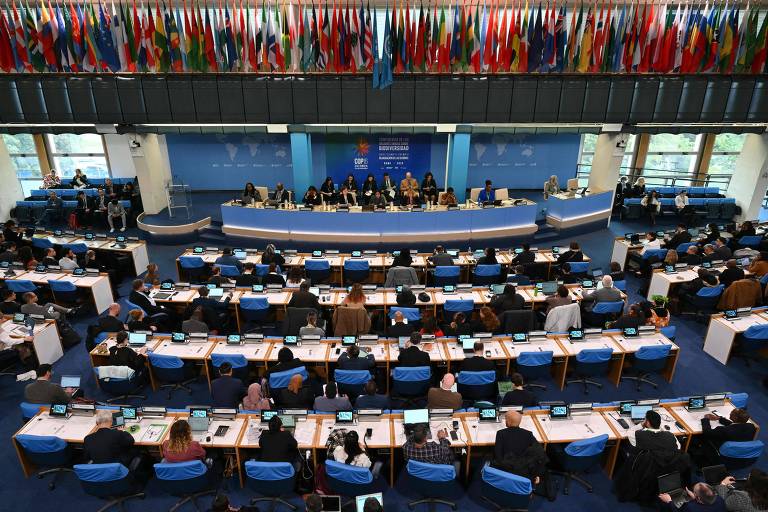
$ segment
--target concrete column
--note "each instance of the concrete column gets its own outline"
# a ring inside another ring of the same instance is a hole
[[[453,187],[458,202],[464,202],[466,198],[466,191],[468,180],[468,168],[471,134],[469,133],[454,133],[449,136],[448,147],[448,164],[447,187]]]
[[[172,178],[164,135],[146,134],[126,137],[124,142],[129,149],[133,166],[135,171],[135,175],[138,179],[144,211],[148,214],[155,214],[167,207],[167,202],[165,188]],[[130,148],[128,139],[135,140],[141,145],[137,148]]]
[[[24,199],[23,191],[19,180],[16,175],[16,171],[9,154],[8,149],[2,137],[0,137],[0,182],[4,184],[0,189],[0,219],[8,219],[10,216],[10,210],[15,207],[16,201]]]
[[[742,150],[737,159],[735,169],[727,191],[727,197],[732,197],[736,199],[736,204],[741,207],[741,214],[736,217],[737,221],[757,219],[759,215],[768,184],[768,134],[747,134]]]
[[[299,131],[290,133],[292,160],[294,199],[297,202],[301,200],[309,186],[313,184],[313,173],[311,143],[309,134]]]
[[[619,179],[620,169],[626,145],[629,135],[620,133],[603,133],[598,136],[597,140],[588,184],[589,188],[592,192],[615,190],[615,186]]]

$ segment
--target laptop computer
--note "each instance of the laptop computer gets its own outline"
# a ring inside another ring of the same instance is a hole
[[[545,295],[554,295],[557,291],[558,285],[556,281],[546,281],[541,283],[541,292]]]
[[[188,422],[192,431],[195,432],[204,432],[208,430],[209,423],[208,412],[208,408],[190,408],[190,410]]]
[[[379,504],[383,507],[383,494],[380,492],[371,494],[356,496],[355,499],[356,512],[363,512],[366,501],[371,498],[377,500]]]
[[[80,391],[81,377],[78,375],[64,375],[61,377],[60,386],[63,388],[72,388],[72,396],[80,396],[79,389]]]
[[[326,495],[322,495],[321,498],[321,512],[341,512],[341,496]]]
[[[679,508],[688,501],[688,496],[681,484],[681,477],[679,472],[672,472],[658,477],[658,485],[659,493],[662,494],[666,493],[672,498],[672,502],[676,508]]]

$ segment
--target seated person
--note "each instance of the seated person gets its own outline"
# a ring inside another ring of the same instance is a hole
[[[73,390],[62,388],[59,384],[51,383],[52,371],[52,366],[49,364],[40,364],[36,370],[36,381],[26,385],[24,391],[24,401],[29,403],[38,404],[69,403],[72,399],[71,394]],[[111,424],[111,412],[110,414],[110,426]]]
[[[335,185],[331,177],[327,177],[321,186],[320,191],[320,195],[323,203],[328,204],[335,204],[337,201],[337,194],[336,190]]]
[[[108,361],[110,365],[117,366],[127,366],[135,371],[134,380],[143,383],[147,372],[144,355],[146,352],[146,347],[142,347],[137,351],[128,346],[128,333],[122,329],[116,336],[116,341],[115,345],[109,348],[109,356]]]
[[[477,265],[494,265],[499,263],[496,257],[496,251],[494,247],[489,247],[484,250],[484,256],[477,259]]]
[[[631,304],[626,313],[619,317],[617,320],[612,323],[611,328],[616,329],[622,329],[631,327],[636,328],[642,325],[645,325],[645,317],[639,304]]]
[[[406,344],[406,348],[399,351],[398,358],[398,366],[411,367],[430,366],[430,357],[428,353],[421,350],[419,345],[421,341],[421,334],[417,332],[411,332],[410,339]]]
[[[591,311],[594,306],[594,304],[604,302],[614,302],[622,300],[622,295],[621,291],[614,287],[612,277],[608,275],[602,277],[602,288],[596,290],[588,293],[583,293],[582,298],[582,305],[585,311]]]
[[[389,336],[391,337],[410,336],[414,330],[411,324],[405,323],[405,319],[403,313],[400,311],[396,311],[393,317],[393,323],[388,327],[387,331]]]
[[[288,303],[288,308],[312,308],[319,312],[321,309],[317,296],[309,291],[310,289],[310,282],[306,280],[299,285],[298,290],[294,290]]]
[[[417,180],[412,177],[411,172],[406,172],[405,177],[400,184],[400,188],[401,204],[410,205],[419,204],[419,186]]]
[[[2,297],[2,302],[0,302],[0,312],[5,315],[11,315],[20,312],[21,306],[16,300],[16,296],[15,292],[7,288],[3,288],[0,292],[0,297]]]
[[[416,425],[412,433],[403,446],[403,454],[405,463],[411,459],[421,462],[432,464],[453,464],[454,460],[454,454],[448,439],[448,434],[446,429],[441,429],[436,432],[437,442],[427,440],[427,431],[425,425]]]
[[[423,318],[422,323],[422,327],[420,330],[420,334],[425,335],[423,334],[432,335],[437,338],[445,336],[444,335],[443,331],[438,327],[435,318],[432,316],[427,317]]]
[[[666,302],[664,297],[656,296],[653,303],[645,301],[641,304],[647,325],[653,325],[659,328],[668,326],[671,318],[669,311],[666,306]]]
[[[197,306],[192,312],[191,317],[182,322],[181,331],[187,334],[194,333],[208,333],[210,330],[204,319],[204,311],[202,306]]]
[[[119,303],[112,303],[108,308],[107,313],[98,319],[98,325],[100,332],[117,332],[128,329],[127,327],[119,318],[121,307]]]
[[[560,253],[557,259],[557,264],[561,265],[566,262],[580,262],[584,261],[584,255],[580,248],[580,246],[577,241],[572,241],[569,245],[569,249],[564,252]]]
[[[131,464],[133,456],[134,439],[132,435],[126,431],[116,428],[112,428],[113,420],[112,415],[114,411],[101,409],[95,412],[96,430],[84,438],[83,445],[83,459],[96,464],[121,463],[128,468]]]
[[[703,247],[703,253],[702,262],[710,262],[721,259],[719,255],[715,251],[715,246],[711,244],[705,244]]]
[[[127,213],[122,203],[117,198],[113,198],[107,205],[107,221],[112,234],[115,230],[115,220],[120,219],[121,221],[121,226],[120,231],[123,232],[126,230],[126,225]]]
[[[128,330],[132,332],[141,331],[146,331],[150,332],[154,331],[158,328],[152,324],[147,320],[143,311],[137,308],[129,311],[127,324]]]
[[[304,366],[304,363],[299,358],[295,358],[290,348],[284,346],[279,351],[277,357],[278,361],[277,364],[267,369],[267,377],[274,373],[278,373]]]
[[[693,485],[693,491],[689,490],[686,486],[685,490],[690,500],[684,503],[678,508],[674,503],[672,498],[669,494],[665,493],[659,495],[659,499],[663,505],[661,510],[667,510],[671,512],[726,512],[726,504],[722,497],[718,496],[713,488],[704,482],[699,482]]]
[[[498,318],[491,308],[487,306],[484,306],[480,308],[478,319],[472,323],[473,332],[489,332],[495,334],[500,334],[501,326]]]
[[[571,273],[571,264],[568,262],[561,264],[559,271],[558,279],[564,282],[564,284],[574,284],[580,282],[580,278],[577,276]]]
[[[690,282],[684,283],[679,286],[678,295],[681,299],[691,303],[694,298],[701,289],[705,287],[714,287],[718,285],[717,277],[708,270],[700,267],[697,272],[697,277]]]
[[[718,237],[714,242],[715,250],[720,260],[727,260],[732,258],[732,250],[728,247],[726,239],[722,237]]]
[[[382,194],[380,190],[376,190],[370,200],[369,204],[373,205],[376,208],[384,208],[387,206],[387,202],[386,197]]]
[[[453,266],[454,262],[453,257],[447,253],[445,249],[441,244],[435,247],[432,255],[428,257],[428,262],[435,267],[440,266]]]
[[[222,284],[230,284],[232,281],[228,278],[221,275],[221,268],[215,266],[211,268],[211,275],[206,284],[213,284],[220,288]]]
[[[723,284],[726,289],[734,282],[745,278],[745,273],[743,269],[739,267],[735,259],[728,259],[726,262],[726,268],[720,273],[719,280],[720,284]]]
[[[55,266],[60,265],[56,257],[56,250],[52,247],[50,247],[45,250],[45,255],[40,263],[46,266]]]
[[[243,405],[242,409],[250,411],[254,411],[271,410],[271,404],[269,399],[264,397],[261,383],[253,383],[248,386],[247,394],[243,399]]]
[[[370,204],[375,193],[378,189],[374,175],[369,173],[365,180],[362,188],[363,204]]]
[[[388,202],[393,202],[397,195],[397,190],[393,181],[388,173],[384,173],[382,177],[382,182],[380,185],[380,190],[382,194]]]
[[[244,384],[239,378],[233,377],[233,370],[232,365],[228,362],[223,362],[220,366],[218,371],[220,376],[211,382],[212,406],[226,408],[237,408],[243,398],[246,394],[246,390]]]
[[[727,512],[760,512],[768,510],[768,475],[760,469],[753,468],[750,472],[746,482],[740,490],[735,487],[736,481],[733,476],[726,477],[721,483],[715,487],[715,491],[725,502]]]
[[[427,407],[430,409],[452,409],[456,410],[462,408],[463,401],[461,393],[451,390],[456,383],[454,375],[450,373],[446,373],[440,382],[439,387],[430,388],[427,397]]]
[[[375,380],[369,380],[364,387],[364,394],[357,397],[355,401],[355,409],[388,409],[390,406],[390,402],[389,397],[385,394],[377,394],[378,389]]]
[[[282,421],[278,415],[274,415],[268,422],[268,429],[262,433],[259,439],[260,455],[260,460],[264,462],[285,462],[292,463],[296,462],[298,454],[298,444],[296,440],[290,432],[284,430]]]
[[[325,385],[324,395],[319,396],[314,399],[314,403],[312,407],[310,407],[316,411],[329,412],[335,412],[341,410],[352,410],[352,406],[348,398],[342,395],[338,395],[337,385],[334,381],[330,381]]]
[[[536,253],[530,250],[530,244],[526,243],[521,244],[522,252],[518,254],[516,254],[512,261],[513,265],[521,265],[534,263],[536,258]]]
[[[345,181],[341,186],[340,191],[338,195],[338,204],[346,206],[352,206],[356,205],[356,197],[353,191],[349,189]]]
[[[454,191],[453,187],[448,187],[445,192],[441,197],[439,201],[440,205],[447,206],[458,206],[458,201]]]
[[[242,272],[243,268],[243,263],[239,259],[234,256],[231,248],[225,247],[222,251],[222,255],[217,257],[213,264],[218,265],[224,265],[233,266],[237,268],[238,272]]]
[[[507,392],[502,399],[502,406],[513,406],[534,407],[538,406],[538,401],[532,392],[524,388],[524,377],[519,373],[513,373],[510,378],[513,386],[513,389]]]
[[[768,253],[760,252],[760,254],[752,261],[747,270],[752,274],[758,277],[763,277],[768,271]]]
[[[461,370],[464,371],[474,372],[487,371],[495,371],[495,364],[492,360],[485,358],[484,343],[478,340],[474,342],[472,357],[466,357],[461,364]]]
[[[278,182],[275,189],[272,194],[271,201],[273,204],[277,204],[286,202],[290,201],[290,194],[288,190],[284,188],[284,185],[280,182]]]
[[[455,313],[451,322],[445,328],[446,335],[457,337],[461,335],[471,335],[473,332],[473,328],[471,324],[466,321],[466,315],[461,312]]]
[[[42,225],[43,223],[61,219],[63,208],[63,201],[57,195],[55,191],[51,191],[45,205],[45,207],[37,221],[36,225]]]
[[[614,261],[611,262],[609,267],[610,269],[610,275],[615,283],[617,281],[622,281],[626,280],[625,272],[623,271],[620,263]]]
[[[344,440],[343,444],[336,447],[332,454],[333,460],[341,463],[358,467],[370,468],[372,463],[360,442],[358,433],[353,430],[344,433]]]
[[[294,374],[290,379],[287,388],[280,389],[277,397],[276,404],[283,408],[312,409],[315,401],[315,397],[309,388],[303,385],[303,377],[299,374]]]
[[[495,201],[495,190],[493,190],[491,180],[485,180],[484,188],[479,192],[478,197],[478,203],[487,203]]]
[[[415,269],[411,266],[397,265],[393,262],[393,266],[387,271],[384,288],[393,288],[400,285],[419,285],[419,279]]]
[[[533,484],[537,485],[546,471],[547,459],[546,454],[543,448],[530,431],[520,427],[523,417],[521,413],[510,410],[505,413],[505,420],[506,428],[499,430],[496,434],[494,445],[493,467],[530,479]]]
[[[317,321],[318,319],[316,311],[312,310],[307,315],[307,324],[299,329],[299,336],[312,336],[312,335],[324,337],[326,332],[322,328],[317,326]]]
[[[261,284],[261,278],[254,273],[255,269],[255,266],[253,262],[244,262],[243,267],[241,274],[235,278],[235,283],[237,287],[241,287],[250,288],[255,284]]]
[[[58,320],[63,319],[67,315],[71,315],[70,316],[76,312],[77,308],[68,308],[52,303],[47,303],[44,305],[39,305],[37,293],[32,292],[25,292],[23,296],[22,296],[24,303],[19,310],[26,315],[40,315],[47,319]]]
[[[281,286],[285,286],[286,282],[284,277],[279,273],[277,271],[277,266],[274,262],[269,264],[268,273],[264,276],[262,280],[265,285],[274,284],[280,284]]]
[[[630,445],[640,451],[648,450],[652,451],[669,452],[676,452],[680,450],[680,443],[672,432],[661,429],[661,417],[657,411],[650,410],[646,413],[644,421],[631,427],[627,433],[627,439]]]
[[[298,289],[302,283],[307,280],[304,276],[304,270],[298,266],[294,266],[290,268],[286,281],[286,287],[293,289]]]
[[[427,172],[421,184],[421,189],[425,202],[437,203],[437,198],[438,194],[437,189],[437,185],[431,172]]]
[[[702,261],[702,258],[699,254],[699,248],[694,245],[689,247],[688,248],[684,256],[680,258],[680,262],[691,266],[700,265]]]
[[[347,347],[346,351],[340,355],[337,362],[339,370],[368,370],[372,372],[375,370],[375,359],[373,354],[364,354],[362,358],[360,348],[356,345],[352,345]]]
[[[241,199],[244,205],[248,205],[264,201],[263,200],[259,191],[254,187],[253,183],[249,182],[245,185],[242,195]]]
[[[681,223],[677,225],[675,231],[668,241],[663,244],[663,248],[670,249],[675,249],[681,244],[690,242],[692,237],[686,225]]]
[[[567,305],[573,303],[570,295],[569,290],[564,284],[560,284],[562,285],[558,285],[556,293],[553,295],[548,296],[545,300],[546,308],[546,314],[554,308],[563,305]]]
[[[187,420],[182,419],[178,419],[171,425],[168,439],[164,441],[161,447],[161,454],[164,462],[171,463],[188,462],[196,460],[204,461],[206,456],[205,450],[198,441],[193,440],[190,426]]]
[[[751,441],[755,438],[756,428],[754,424],[750,422],[750,415],[745,409],[736,408],[731,411],[728,419],[713,413],[706,414],[701,420],[702,434],[690,451],[694,459],[700,467],[720,464],[719,449],[723,443],[731,441],[740,442]],[[712,422],[716,422],[719,424],[713,428]]]
[[[303,198],[303,202],[304,206],[308,207],[312,207],[321,205],[322,201],[320,196],[317,190],[314,186],[309,186],[309,187]]]

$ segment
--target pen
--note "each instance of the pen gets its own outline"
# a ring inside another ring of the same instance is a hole
[[[590,433],[594,433],[594,432],[590,427],[589,425],[585,423],[584,425]]]

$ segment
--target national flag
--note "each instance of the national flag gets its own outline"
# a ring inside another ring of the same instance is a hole
[[[102,60],[102,68],[107,68],[114,72],[121,70],[121,64],[119,56],[115,46],[111,29],[111,24],[108,20],[108,14],[105,13],[104,5],[100,3],[99,10],[99,23],[100,35],[99,39],[100,47],[100,52]]]
[[[4,10],[0,10],[0,69],[5,72],[8,73],[16,69],[16,64],[14,56],[13,47],[11,40],[12,39],[10,27]]]
[[[136,71],[136,66],[138,55],[136,41],[131,13],[128,3],[120,8],[121,14],[125,16],[122,18],[124,42],[126,45],[126,51],[127,59],[130,58],[130,62],[129,69],[132,71]]]
[[[730,72],[730,65],[732,52],[734,51],[734,32],[733,28],[734,8],[732,5],[730,15],[724,13],[721,28],[718,62],[719,71],[722,73]]]
[[[520,29],[519,44],[519,57],[517,70],[521,72],[528,72],[529,33],[529,17],[528,2],[526,1],[525,8],[522,13]]]
[[[312,12],[312,19],[310,29],[310,48],[311,46],[310,54],[310,67],[307,68],[313,70],[318,69],[318,61],[321,55],[320,42],[318,31],[318,23],[317,16],[314,4],[313,3]]]
[[[292,56],[293,48],[290,36],[290,21],[285,8],[285,2],[283,5],[283,12],[281,29],[282,29],[281,45],[280,47],[283,58],[282,69],[285,71],[290,69],[292,65]]]
[[[426,68],[425,61],[426,63],[425,50],[425,23],[423,5],[420,5],[417,29],[414,44],[414,57],[413,61],[414,67],[420,71],[424,72]]]
[[[386,7],[385,30],[383,42],[380,77],[378,85],[380,89],[383,89],[390,86],[393,81],[391,56],[393,52],[392,34],[390,29],[389,12],[388,6]],[[374,24],[374,45],[376,44],[376,27]],[[378,54],[376,48],[374,47],[374,59]]]
[[[96,19],[92,4],[89,4],[84,7],[83,17],[84,21],[84,45],[85,53],[82,64],[84,71],[89,72],[98,71],[101,61],[100,51],[97,43],[98,39],[96,34],[100,31],[96,25]],[[33,65],[37,68],[37,64],[35,64],[35,57],[33,53]],[[38,57],[42,57],[38,51]],[[37,70],[42,72],[42,69]],[[42,64],[40,61],[38,64]]]
[[[442,70],[448,71],[449,67],[448,51],[445,44],[447,40],[445,12],[445,7],[443,6],[441,10],[439,26],[437,33],[437,41],[436,56],[435,60],[437,64],[437,70],[438,72]]]
[[[591,6],[588,11],[579,51],[579,62],[577,68],[577,72],[584,72],[588,71],[591,58],[593,41],[593,37],[594,15]]]
[[[68,34],[67,43],[68,59],[73,72],[77,72],[82,70],[82,37],[80,21],[74,8],[70,2],[69,6],[63,5],[63,15],[65,22],[66,29]]]
[[[531,18],[535,17],[535,21],[529,26],[529,38],[528,61],[527,72],[538,71],[540,68],[542,63],[543,49],[544,42],[543,37],[542,17],[541,4],[538,5],[538,16],[532,9],[531,14]],[[532,25],[533,30],[530,29]]]
[[[373,48],[372,50],[373,39],[372,26],[371,21],[370,6],[366,9],[363,8],[363,4],[361,0],[360,14],[361,24],[361,50],[363,66],[366,70],[372,70],[373,62]]]
[[[41,2],[41,15],[40,19],[42,24],[42,33],[41,38],[43,50],[43,54],[49,71],[59,71],[56,53],[54,46],[54,31],[49,14],[44,2]]]
[[[567,44],[568,48],[568,54],[565,67],[567,71],[572,71],[576,68],[578,59],[578,35],[581,29],[581,25],[583,17],[583,1],[580,6],[578,17],[578,22],[576,16],[575,9],[571,19],[571,28],[568,36],[568,40]]]
[[[753,74],[762,73],[764,69],[768,52],[768,16],[764,16],[759,32],[757,34],[756,41],[754,47],[754,56],[751,61],[747,60],[746,65]]]
[[[482,68],[484,72],[490,70],[495,73],[495,66],[491,66],[495,61],[495,55],[497,42],[496,37],[496,22],[497,10],[492,3],[490,10],[490,12],[486,27],[484,27],[484,31],[485,37],[483,42],[482,57]],[[484,18],[485,16],[485,4],[484,6]]]
[[[17,72],[31,72],[33,69],[27,49],[24,26],[24,24],[21,19],[14,3],[12,3],[12,8],[13,32],[10,34],[12,38],[12,47],[14,50],[17,61]]]
[[[519,70],[520,48],[520,39],[521,13],[522,7],[521,5],[515,8],[513,2],[513,13],[510,18],[511,19],[510,28],[510,38],[511,42],[508,51],[509,72],[516,72]]]
[[[35,71],[42,72],[45,68],[45,62],[40,49],[40,42],[35,20],[32,14],[32,11],[26,2],[25,9],[25,18],[26,32],[27,36],[26,41],[27,52],[29,56],[31,66]]]
[[[437,4],[433,8],[431,39],[427,53],[427,59],[428,69],[432,70],[437,68],[438,64],[440,41],[440,31],[439,18],[437,14]]]
[[[322,19],[320,23],[319,35],[320,39],[320,53],[318,59],[318,70],[324,70],[331,65],[330,60],[331,55],[330,52],[330,25],[328,13],[328,7],[326,2],[324,11],[321,10]]]
[[[609,9],[607,15],[608,25],[604,33],[604,39],[605,43],[602,52],[601,56],[600,71],[604,73],[609,71],[613,68],[614,48],[616,41],[616,25],[617,21],[614,15],[613,7],[609,1]]]
[[[562,72],[564,69],[566,54],[565,56],[567,38],[566,29],[566,25],[567,13],[565,4],[564,2],[559,11],[556,24],[555,25],[555,53],[556,51],[555,68],[557,72]]]
[[[158,71],[165,73],[169,71],[170,65],[170,56],[168,50],[168,44],[165,29],[165,23],[160,9],[158,0],[156,0],[156,14],[154,24],[153,43],[155,54],[155,60]]]
[[[550,10],[549,6],[548,6],[544,22],[543,31],[544,36],[543,49],[541,68],[542,72],[554,70],[555,66],[556,51],[555,44],[555,15],[556,5]]]
[[[378,33],[376,16],[374,10],[373,24],[371,40],[371,44],[372,46],[370,56],[372,63],[372,86],[375,90],[380,87],[380,83],[382,68],[380,64],[380,61],[378,49]],[[368,3],[368,10],[367,25],[370,20],[370,6]],[[388,10],[388,4],[386,8]]]
[[[277,48],[275,26],[270,11],[268,11],[266,15],[267,30],[266,31],[266,45],[268,57],[267,61],[272,72],[278,69]]]

